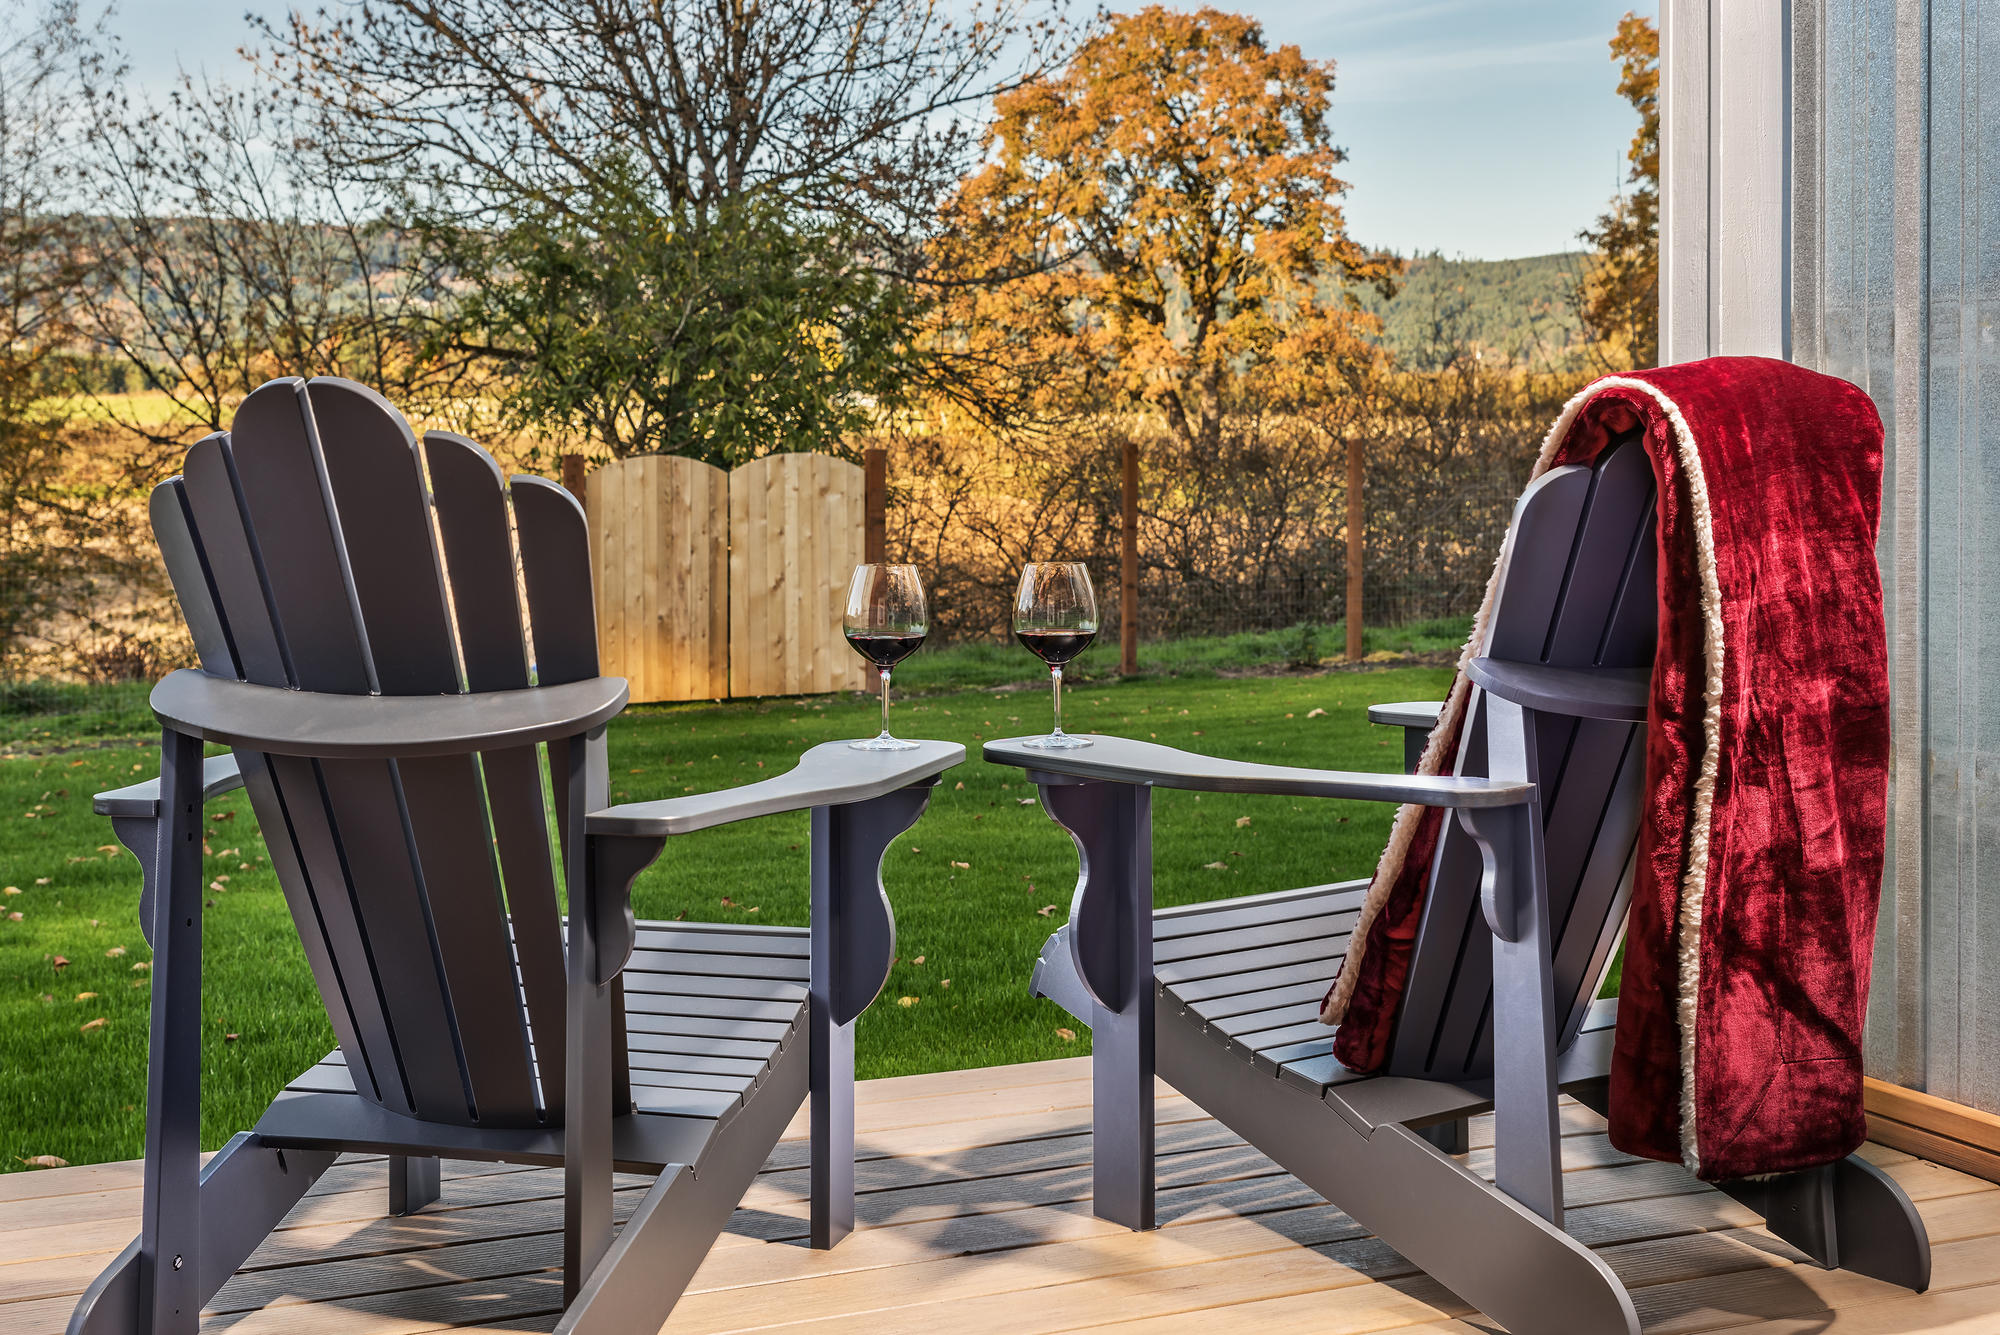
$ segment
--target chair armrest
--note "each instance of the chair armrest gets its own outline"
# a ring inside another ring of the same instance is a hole
[[[375,759],[453,755],[517,747],[591,731],[616,715],[627,701],[627,684],[623,678],[600,677],[547,687],[457,695],[385,696],[320,693],[254,684],[183,668],[166,676],[151,693],[150,706],[163,723],[188,736],[265,753],[329,759]]]
[[[1418,769],[1432,733],[1446,701],[1402,702],[1371,705],[1367,710],[1370,724],[1401,727],[1403,731],[1404,772],[1414,774]]]
[[[660,837],[684,834],[719,825],[770,814],[867,801],[930,779],[964,760],[964,747],[957,743],[924,740],[913,750],[890,752],[858,751],[845,742],[826,742],[805,752],[794,769],[769,779],[739,787],[678,798],[622,804],[588,814],[585,830],[592,835]]]
[[[1091,747],[1059,751],[1031,748],[1023,737],[986,742],[983,755],[989,762],[1013,765],[1040,775],[1194,790],[1356,799],[1455,808],[1477,808],[1515,805],[1527,802],[1535,792],[1533,783],[1455,776],[1425,776],[1309,769],[1240,762],[1201,755],[1158,744],[1117,737],[1093,736]]]
[[[1433,728],[1446,703],[1442,701],[1379,703],[1368,706],[1367,720],[1372,724],[1423,730],[1426,734]]]
[[[157,819],[161,781],[156,777],[137,784],[96,794],[93,800],[94,814],[116,818]],[[203,763],[202,798],[204,803],[222,794],[242,787],[244,782],[233,753],[205,758]]]
[[[1491,694],[1527,708],[1558,715],[1623,722],[1643,722],[1647,719],[1651,677],[1650,668],[1580,670],[1483,657],[1471,660],[1466,675]]]

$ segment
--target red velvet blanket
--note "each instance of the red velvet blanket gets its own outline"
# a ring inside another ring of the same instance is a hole
[[[1567,406],[1547,438],[1535,470],[1592,460],[1618,435],[1640,426],[1659,484],[1659,633],[1648,720],[1647,793],[1628,928],[1611,1083],[1610,1140],[1626,1152],[1683,1162],[1708,1181],[1794,1169],[1842,1158],[1864,1140],[1860,1045],[1884,855],[1889,725],[1885,629],[1875,548],[1881,495],[1882,427],[1870,399],[1851,384],[1772,359],[1718,358],[1597,380]],[[1349,1067],[1373,1071],[1385,1061],[1417,929],[1440,812],[1403,808],[1322,1017],[1339,1025],[1334,1052]],[[1424,772],[1451,772],[1468,687],[1462,670],[1425,756]]]

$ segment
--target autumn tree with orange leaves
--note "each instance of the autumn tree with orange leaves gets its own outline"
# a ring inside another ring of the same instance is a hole
[[[1641,117],[1628,151],[1630,195],[1621,194],[1581,237],[1594,252],[1575,293],[1579,317],[1605,366],[1651,366],[1657,361],[1659,294],[1659,163],[1660,159],[1659,34],[1653,19],[1627,12],[1608,46],[1621,75],[1617,90]]]
[[[1306,59],[1296,46],[1269,47],[1257,21],[1207,7],[1189,14],[1155,6],[1110,20],[1059,70],[998,97],[985,166],[965,180],[956,198],[941,267],[959,281],[939,309],[945,340],[1038,401],[1044,417],[1078,405],[1153,407],[1179,443],[1212,452],[1238,395],[1254,382],[1261,394],[1286,397],[1339,379],[1342,366],[1372,360],[1371,321],[1347,292],[1354,283],[1390,284],[1396,265],[1350,240],[1338,200],[1347,188],[1327,117],[1334,63]]]

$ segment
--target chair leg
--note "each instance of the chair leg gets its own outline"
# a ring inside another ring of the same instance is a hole
[[[809,1059],[795,1043],[781,1055],[742,1113],[721,1126],[701,1157],[700,1177],[681,1165],[668,1165],[595,1268],[585,1278],[556,1328],[556,1335],[648,1335],[660,1329],[806,1095],[809,1083]]]
[[[880,881],[881,860],[893,839],[915,824],[928,802],[935,779],[861,803],[813,808],[811,823],[810,945],[808,1031],[810,1063],[811,1195],[810,1244],[817,1249],[831,1248],[854,1229],[854,1155],[853,1024],[885,984],[894,959],[896,926]]]
[[[1149,788],[1113,783],[1064,783],[1038,775],[1045,810],[1077,840],[1082,872],[1067,926],[1072,965],[1090,1006],[1078,1016],[1092,1029],[1093,1117],[1093,1211],[1097,1217],[1140,1231],[1155,1227],[1155,996]]]
[[[438,1157],[394,1155],[389,1160],[390,1215],[397,1217],[411,1215],[441,1198],[441,1166]]]
[[[1451,1155],[1461,1155],[1469,1152],[1469,1120],[1464,1118],[1457,1118],[1415,1129],[1415,1134],[1444,1153]]]
[[[148,1059],[148,1091],[142,1219],[137,1276],[139,1319],[155,1335],[195,1335],[201,1303],[200,1116],[200,1023],[202,947],[201,848],[201,742],[167,728],[163,735],[152,932],[155,954]]]
[[[1764,1216],[1769,1230],[1825,1267],[1846,1269],[1923,1293],[1930,1286],[1931,1254],[1927,1231],[1913,1204],[1895,1181],[1865,1159],[1852,1155],[1833,1164],[1767,1178],[1717,1183],[1721,1190]]]
[[[1091,1009],[1093,1101],[1093,1199],[1095,1216],[1141,1231],[1155,1228],[1154,1000],[1151,986],[1116,1012],[1097,1003]]]
[[[854,1025],[836,1024],[823,1000],[814,996],[809,1005],[810,1105],[810,1246],[819,1250],[831,1249],[854,1230],[855,1221]]]
[[[1385,1124],[1365,1132],[1316,1096],[1280,1081],[1246,1078],[1244,1063],[1175,1014],[1162,1013],[1158,1025],[1159,1072],[1165,1080],[1460,1297],[1512,1331],[1549,1335],[1639,1335],[1639,1323],[1628,1293],[1601,1259],[1534,1210],[1496,1188],[1401,1124]]]
[[[333,1151],[280,1149],[266,1145],[255,1135],[247,1132],[234,1137],[201,1171],[196,1212],[199,1218],[198,1269],[191,1274],[194,1307],[206,1304],[335,1159]],[[156,1335],[161,1328],[144,1320],[139,1303],[140,1243],[137,1239],[85,1289],[68,1327],[69,1335]]]

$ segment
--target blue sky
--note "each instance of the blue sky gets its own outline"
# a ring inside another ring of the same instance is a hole
[[[1606,43],[1626,10],[1657,14],[1653,0],[1221,0],[1219,4],[1260,17],[1272,42],[1297,43],[1307,55],[1338,62],[1333,129],[1350,154],[1347,211],[1351,233],[1365,244],[1478,258],[1518,257],[1572,248],[1576,232],[1597,214],[1621,178],[1635,118],[1617,93]],[[125,0],[113,24],[125,41],[135,83],[151,92],[169,89],[179,67],[227,76],[238,65],[234,50],[247,38],[244,10],[277,15],[285,6],[236,0]]]

